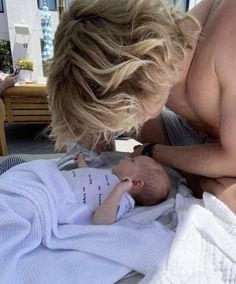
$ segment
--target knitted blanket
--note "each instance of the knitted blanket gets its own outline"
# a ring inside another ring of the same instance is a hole
[[[0,180],[0,283],[11,284],[41,283],[45,284],[102,283],[114,283],[132,270],[145,274],[149,273],[155,266],[159,266],[165,259],[173,237],[173,231],[166,229],[161,223],[154,221],[158,214],[149,214],[149,220],[145,222],[134,221],[127,219],[108,226],[84,225],[78,225],[81,216],[86,209],[84,204],[77,203],[68,183],[58,169],[54,161],[38,160],[15,166],[1,175]]]
[[[175,206],[178,218],[178,224],[173,242],[166,260],[161,267],[155,270],[141,281],[140,284],[179,283],[204,284],[236,283],[236,215],[231,212],[224,204],[209,193],[204,193],[203,204],[196,203],[196,199],[177,194]]]

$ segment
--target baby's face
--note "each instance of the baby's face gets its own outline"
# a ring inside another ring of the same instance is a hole
[[[132,158],[127,156],[120,160],[120,162],[112,167],[113,173],[117,175],[120,179],[122,179],[128,176],[132,178],[133,177],[137,176],[138,174],[146,169],[146,167],[150,168],[151,167],[156,168],[157,166],[156,162],[155,162],[150,158],[146,156],[139,156]]]

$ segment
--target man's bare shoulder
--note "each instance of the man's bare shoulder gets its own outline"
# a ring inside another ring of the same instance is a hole
[[[202,1],[192,8],[190,12],[198,21],[203,28],[204,28],[205,23],[206,23],[210,12],[215,4],[215,0],[202,0]]]
[[[205,38],[209,47],[212,52],[213,59],[215,71],[215,73],[221,85],[228,84],[231,82],[235,84],[236,88],[236,80],[231,80],[230,73],[235,79],[236,65],[236,0],[221,0],[214,6],[208,19],[206,23],[205,28],[203,35],[203,42]]]
[[[212,60],[214,68],[213,69],[219,85],[219,94],[218,98],[219,106],[219,116],[220,120],[219,127],[219,134],[222,146],[227,154],[234,157],[236,160],[235,147],[235,142],[236,136],[235,132],[236,122],[235,110],[236,106],[236,0],[221,0],[213,9],[208,21],[206,24],[206,37],[208,42],[209,50],[212,51]],[[201,52],[205,52],[203,48]]]

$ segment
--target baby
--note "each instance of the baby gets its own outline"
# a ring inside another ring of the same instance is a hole
[[[85,204],[94,212],[92,216],[92,224],[111,224],[120,219],[121,216],[133,209],[135,204],[147,206],[158,204],[166,198],[170,189],[170,181],[163,167],[152,159],[146,156],[138,156],[133,158],[127,157],[123,158],[119,163],[115,165],[110,169],[88,168],[86,162],[81,153],[74,158],[78,166],[78,169],[67,171],[62,171],[62,173],[70,185],[74,193],[77,200]]]

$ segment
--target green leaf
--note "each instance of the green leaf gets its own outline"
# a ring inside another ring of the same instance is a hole
[[[5,72],[6,73],[12,73],[13,71],[12,57],[11,55],[10,42],[7,40],[1,39],[0,42],[0,67],[1,71]]]

